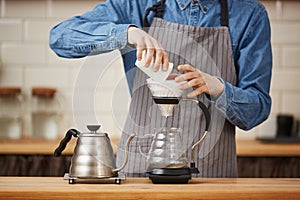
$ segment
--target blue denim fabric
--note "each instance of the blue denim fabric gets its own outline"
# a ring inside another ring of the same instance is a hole
[[[272,67],[272,54],[270,40],[270,25],[267,13],[263,5],[255,0],[228,0],[229,18],[229,27],[235,65],[237,72],[237,83],[236,87],[224,81],[225,89],[222,95],[214,102],[216,106],[226,117],[232,124],[247,131],[262,122],[267,118],[270,112],[271,103],[271,99],[269,95]],[[73,17],[59,24],[52,29],[50,33],[50,46],[58,56],[72,58],[83,57],[88,55],[102,53],[118,49],[122,51],[125,71],[128,72],[134,68],[135,54],[127,44],[127,28],[131,25],[142,27],[143,17],[146,9],[159,0],[109,0],[98,4],[94,9],[79,16]],[[166,0],[163,19],[170,22],[203,27],[216,27],[220,26],[220,8],[219,1],[215,0],[198,0],[195,4],[190,0]],[[130,89],[132,86],[133,74],[129,73],[127,77]],[[153,15],[149,15],[150,22]]]

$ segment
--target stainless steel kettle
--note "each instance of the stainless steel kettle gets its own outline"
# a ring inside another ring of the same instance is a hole
[[[126,145],[125,159],[122,165],[117,169],[116,164],[114,153],[108,134],[106,133],[96,132],[101,127],[98,125],[88,125],[87,128],[91,131],[87,133],[81,133],[75,129],[71,129],[67,132],[65,137],[60,143],[58,148],[54,151],[54,156],[60,156],[62,152],[65,148],[68,142],[71,140],[72,136],[77,137],[77,143],[72,157],[70,166],[69,173],[70,180],[79,178],[86,179],[91,179],[98,178],[102,179],[107,178],[114,177],[118,176],[118,172],[126,166],[128,158],[128,153],[129,145],[131,141],[135,136],[133,133],[128,139]]]

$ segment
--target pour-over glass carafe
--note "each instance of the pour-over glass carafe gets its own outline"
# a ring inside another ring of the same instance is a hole
[[[150,149],[146,155],[141,149],[142,145],[140,145],[140,150],[141,154],[147,158],[147,170],[148,172],[154,169],[161,168],[181,168],[187,166],[188,163],[185,151],[182,145],[182,140],[181,129],[174,127],[170,128],[165,127],[157,131],[152,135],[145,135],[141,141],[149,137],[153,137]]]
[[[191,158],[190,167],[187,166],[188,163],[187,158],[185,153],[186,149],[183,149],[180,129],[176,128],[164,128],[154,133],[151,145],[150,150],[146,156],[147,158],[147,172],[153,183],[187,183],[191,176],[192,173],[200,173],[195,165],[195,160],[194,158],[195,150],[204,140],[208,132],[211,118],[209,111],[205,104],[200,101],[193,99],[185,99],[181,97],[182,92],[178,87],[179,85],[173,80],[169,80],[158,82],[147,78],[147,84],[153,96],[152,97],[154,101],[160,108],[162,116],[168,117],[172,116],[173,107],[181,101],[190,101],[196,103],[202,111],[205,117],[206,123],[204,132],[202,135],[201,139],[194,144],[191,149]],[[141,150],[141,144],[140,146],[140,150],[143,155],[146,155]],[[143,137],[149,137],[149,135],[147,135]],[[145,140],[142,137],[141,141]]]
[[[153,100],[161,105],[166,104],[178,104],[180,100],[192,101],[198,104],[201,109],[202,110],[206,120],[205,130],[200,140],[199,140],[192,146],[191,151],[191,159],[190,166],[188,166],[188,161],[186,155],[186,149],[183,148],[181,130],[178,128],[169,128],[171,129],[165,127],[158,131],[155,131],[154,135],[151,134],[152,140],[149,152],[146,155],[143,151],[140,144],[140,152],[147,157],[147,172],[149,176],[153,183],[187,183],[191,178],[191,174],[199,173],[195,163],[195,150],[204,140],[207,135],[209,129],[210,121],[210,114],[206,106],[201,102],[196,100],[190,99],[184,99],[176,97],[153,97]],[[150,135],[146,135],[140,140],[142,141]]]

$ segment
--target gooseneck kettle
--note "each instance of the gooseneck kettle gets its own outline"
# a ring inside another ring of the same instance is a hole
[[[116,163],[114,154],[110,139],[107,133],[97,132],[100,127],[99,125],[88,125],[87,128],[91,131],[86,133],[80,133],[77,129],[72,129],[68,130],[65,136],[54,153],[54,156],[58,157],[66,147],[67,143],[71,140],[72,136],[78,138],[71,161],[71,164],[69,170],[69,183],[75,183],[75,180],[80,179],[108,179],[112,177],[118,177],[118,172],[124,168],[127,164],[128,156],[129,145],[131,141],[135,136],[135,134],[130,135],[126,143],[125,158],[122,165],[118,168],[116,167]],[[115,179],[116,183],[120,183],[120,179]]]

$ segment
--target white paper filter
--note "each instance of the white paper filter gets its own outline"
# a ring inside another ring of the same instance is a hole
[[[148,79],[147,80],[147,85],[151,92],[153,96],[160,97],[179,97],[181,96],[183,91],[179,89],[179,86],[185,82],[178,83],[174,80],[168,80],[160,81],[156,81],[150,78]],[[171,116],[173,112],[174,104],[158,104],[159,108],[161,112],[162,116]]]

